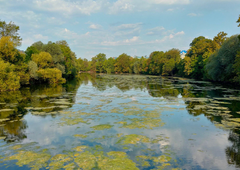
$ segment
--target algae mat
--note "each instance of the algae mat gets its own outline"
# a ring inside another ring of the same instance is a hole
[[[156,76],[122,75],[81,75],[78,80],[62,86],[48,87],[27,88],[20,91],[0,94],[0,169],[35,169],[54,169],[107,170],[150,170],[167,169],[237,169],[240,165],[240,139],[239,135],[240,127],[240,92],[236,89],[230,89],[209,83],[173,77],[163,78]]]

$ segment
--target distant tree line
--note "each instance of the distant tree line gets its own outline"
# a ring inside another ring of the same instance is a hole
[[[195,37],[190,44],[190,48],[187,53],[184,59],[181,59],[180,50],[176,49],[171,49],[165,52],[163,51],[155,51],[150,54],[148,58],[143,56],[141,57],[132,57],[124,53],[115,58],[111,57],[107,59],[106,54],[100,53],[94,57],[89,61],[86,59],[77,59],[78,71],[87,72],[87,71],[101,73],[125,73],[144,74],[168,76],[176,75],[177,76],[193,78],[201,80],[206,80],[231,83],[240,83],[240,35],[234,35],[228,38],[225,32],[219,32],[213,39],[209,39],[203,36]],[[240,16],[237,22],[240,28]]]
[[[174,75],[198,79],[231,83],[240,83],[240,35],[234,35],[228,38],[226,33],[222,32],[218,33],[213,39],[209,39],[202,36],[193,39],[185,58],[181,59],[179,49],[171,49],[167,51],[155,51],[150,54],[148,58],[144,56],[140,57],[132,57],[124,53],[115,58],[111,57],[107,58],[105,54],[100,53],[94,57],[89,61],[86,59],[76,58],[75,52],[72,52],[68,44],[65,40],[54,42],[49,41],[46,45],[40,41],[34,43],[23,52],[16,49],[21,43],[21,39],[18,33],[19,29],[13,22],[7,23],[4,21],[0,21],[0,91],[18,90],[23,85],[27,85],[33,83],[41,83],[58,84],[65,83],[67,79],[72,79],[80,72],[109,73],[107,74],[116,73],[147,74],[153,75],[172,76]],[[237,21],[240,28],[240,15]]]

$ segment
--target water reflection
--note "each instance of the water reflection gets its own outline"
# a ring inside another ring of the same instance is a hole
[[[78,79],[61,86],[45,86],[24,88],[16,92],[0,93],[0,138],[10,145],[0,143],[3,147],[0,159],[2,158],[1,169],[7,168],[4,164],[10,165],[12,160],[17,163],[11,166],[16,169],[20,166],[36,169],[42,168],[55,169],[72,169],[76,168],[89,169],[124,169],[131,167],[131,169],[175,169],[179,168],[186,169],[234,169],[232,165],[239,166],[239,152],[240,140],[239,135],[240,119],[240,91],[223,87],[206,82],[202,82],[174,77],[162,78],[155,76],[121,75],[99,75],[81,74]]]
[[[75,97],[77,88],[80,86],[81,82],[77,79],[76,79],[63,86],[62,85],[52,86],[42,85],[22,88],[21,90],[12,92],[1,92],[0,95],[0,139],[4,139],[7,143],[11,142],[20,141],[27,138],[25,131],[28,127],[27,122],[23,118],[30,110],[32,114],[40,115],[44,117],[49,114],[53,116],[57,114],[53,111],[60,111],[66,108],[71,107]],[[53,102],[60,99],[61,103],[55,103]],[[64,103],[65,99],[70,103]]]

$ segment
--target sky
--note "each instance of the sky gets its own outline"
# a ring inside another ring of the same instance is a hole
[[[71,48],[76,54],[77,58],[87,58],[88,60],[100,53],[105,53],[107,57],[118,57],[120,54],[125,53],[131,56],[149,56],[152,51],[166,51],[173,48],[184,50],[189,49],[189,45],[193,39],[199,36],[204,36],[211,39],[222,31],[226,32],[229,36],[240,33],[240,28],[236,22],[240,14],[240,0],[0,0],[0,20],[8,22],[12,21],[20,27],[19,33],[22,39],[22,44],[18,49],[25,50],[35,42],[40,41],[46,43],[49,41],[55,42],[61,40],[66,40]]]

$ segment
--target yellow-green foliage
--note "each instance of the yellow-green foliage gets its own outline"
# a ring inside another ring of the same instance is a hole
[[[33,60],[36,64],[37,62],[38,67],[42,69],[45,68],[49,67],[53,61],[52,58],[52,57],[49,53],[45,52],[42,52],[38,54],[33,54],[32,57],[32,62]]]
[[[34,61],[30,61],[28,64],[29,69],[29,73],[30,77],[34,79],[38,79],[38,73],[37,75],[38,67],[37,65]]]
[[[20,78],[14,71],[14,66],[9,63],[7,63],[2,60],[0,60],[0,91],[17,90],[20,88]]]
[[[45,69],[41,69],[37,71],[39,72],[37,72],[40,79],[41,77],[44,81],[48,81],[50,84],[54,83],[52,84],[59,83],[64,83],[67,81],[63,78],[62,77],[62,73],[59,69],[55,68],[47,68]]]
[[[0,40],[0,58],[4,60],[9,62],[13,62],[15,59],[16,54],[17,56],[17,51],[13,42],[12,40],[11,42],[11,37],[9,36],[3,36]]]
[[[15,70],[16,74],[20,77],[20,84],[29,84],[30,74],[29,76],[28,69],[28,65],[24,63],[20,63],[22,64],[15,65]]]

